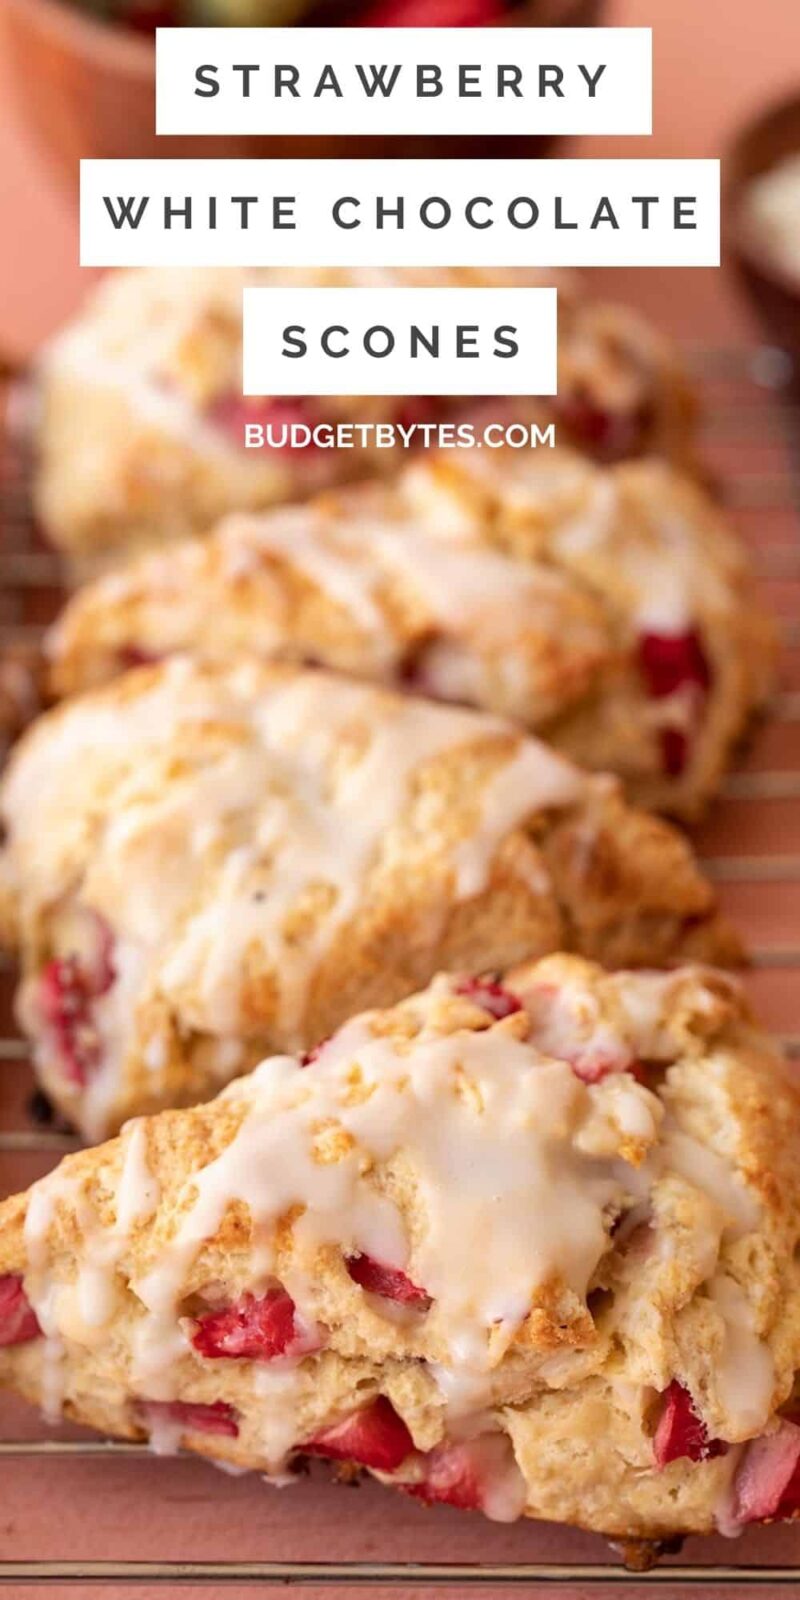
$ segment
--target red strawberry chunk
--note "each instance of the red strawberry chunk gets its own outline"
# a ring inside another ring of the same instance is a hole
[[[346,1461],[375,1470],[391,1472],[400,1467],[414,1449],[413,1440],[407,1427],[386,1397],[380,1395],[372,1403],[319,1433],[310,1441],[302,1446],[304,1452],[336,1460]]]
[[[207,1404],[193,1402],[144,1400],[138,1403],[138,1409],[146,1422],[155,1425],[162,1421],[183,1425],[186,1432],[202,1433],[237,1438],[239,1431],[235,1409],[226,1402],[220,1401]]]
[[[467,1510],[480,1510],[482,1506],[482,1484],[469,1444],[460,1444],[436,1449],[427,1456],[425,1464],[425,1476],[422,1481],[403,1486],[408,1494],[429,1504],[440,1503]]]
[[[682,634],[670,635],[646,633],[641,636],[638,646],[639,665],[652,698],[666,698],[688,684],[706,692],[710,685],[710,669],[698,631],[692,629]]]
[[[706,1428],[696,1411],[690,1394],[678,1380],[673,1380],[664,1394],[662,1411],[654,1438],[654,1452],[657,1466],[661,1470],[672,1461],[683,1458],[696,1462],[707,1460],[725,1453],[728,1447],[723,1441],[709,1438]]]
[[[612,1073],[627,1069],[618,1058],[598,1053],[594,1054],[589,1051],[574,1056],[564,1055],[576,1077],[586,1084],[597,1084]]]
[[[507,1438],[499,1433],[453,1444],[443,1444],[422,1458],[424,1474],[421,1480],[397,1484],[406,1493],[429,1504],[443,1504],[464,1510],[481,1510],[495,1520],[510,1521],[521,1515],[525,1502],[525,1487]]]
[[[95,912],[83,908],[75,915],[87,937],[81,939],[81,952],[51,959],[43,968],[39,982],[39,1000],[43,1019],[50,1034],[61,1069],[68,1081],[83,1087],[101,1063],[101,1045],[93,1014],[93,1003],[107,992],[114,982],[115,974],[112,956],[113,938],[106,922]]]
[[[734,1516],[739,1523],[746,1523],[791,1517],[800,1513],[800,1426],[787,1419],[782,1419],[777,1430],[749,1443],[739,1466],[734,1484]]]
[[[23,1285],[22,1277],[13,1273],[0,1277],[0,1347],[8,1347],[28,1342],[40,1336],[42,1331],[35,1313],[28,1300]]]
[[[649,408],[643,405],[627,410],[605,408],[586,394],[568,393],[556,402],[557,415],[571,433],[597,457],[605,461],[616,461],[639,453],[643,447],[650,418]]]
[[[500,0],[384,0],[353,19],[357,25],[367,27],[477,27],[491,24],[503,15],[504,7]]]
[[[221,395],[206,411],[207,420],[234,443],[244,449],[246,424],[253,424],[272,428],[276,449],[291,449],[291,434],[287,432],[283,444],[279,443],[279,430],[285,427],[288,431],[294,424],[304,424],[313,427],[318,420],[309,401],[305,398],[269,397],[248,397],[232,392]]]
[[[456,993],[470,999],[479,1007],[484,1010],[496,1020],[501,1020],[524,1009],[518,997],[497,982],[474,978],[463,980],[456,985]]]
[[[416,1285],[400,1270],[382,1264],[366,1254],[359,1254],[348,1259],[346,1265],[350,1278],[367,1291],[384,1297],[403,1305],[415,1306],[426,1309],[430,1306],[431,1301],[425,1290]]]
[[[204,1357],[214,1359],[248,1359],[258,1361],[270,1361],[283,1356],[304,1354],[321,1347],[316,1339],[305,1337],[296,1324],[294,1301],[284,1289],[276,1288],[259,1297],[246,1292],[237,1302],[198,1318],[191,1340],[194,1349]]]
[[[695,629],[678,635],[645,634],[639,639],[638,654],[639,668],[652,698],[659,699],[666,698],[682,689],[691,688],[701,700],[708,691],[711,681],[710,667],[699,635]],[[686,729],[667,726],[660,730],[662,769],[668,776],[679,777],[685,770],[690,755],[690,740]]]

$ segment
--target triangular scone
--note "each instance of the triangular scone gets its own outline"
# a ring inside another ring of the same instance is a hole
[[[46,1090],[89,1137],[100,1138],[132,1114],[206,1098],[271,1050],[310,1046],[358,1009],[403,998],[445,966],[494,967],[566,946],[614,965],[662,963],[692,953],[709,959],[734,955],[736,946],[684,839],[662,822],[626,807],[612,778],[590,777],[505,722],[369,688],[319,672],[299,672],[248,659],[217,669],[179,657],[161,666],[141,669],[42,718],[15,750],[0,791],[6,838],[0,861],[8,937],[20,950],[24,978],[17,1008]]]
[[[403,471],[392,485],[369,484],[284,510],[227,518],[211,536],[151,553],[78,592],[47,638],[51,688],[56,697],[93,687],[133,664],[187,649],[224,662],[244,647],[273,659],[316,662],[360,677],[512,717],[588,767],[618,772],[636,801],[685,814],[695,812],[718,785],[735,742],[771,686],[774,630],[753,600],[753,577],[746,556],[710,497],[667,465],[654,461],[601,468],[566,450],[523,452],[509,450],[441,454]]]
[[[116,1142],[67,1158],[55,1172],[0,1210],[0,1381],[55,1413],[165,1449],[183,1443],[218,1460],[284,1480],[300,1454],[367,1468],[422,1500],[480,1509],[500,1520],[526,1515],[577,1523],[619,1538],[652,1538],[795,1514],[800,1507],[800,1433],[791,1400],[800,1354],[800,1192],[796,1154],[799,1095],[727,979],[693,967],[668,975],[607,974],[577,958],[559,956],[510,972],[504,984],[445,977],[391,1011],[365,1013],[349,1022],[308,1059],[272,1058],[206,1106],[131,1122]]]
[[[548,426],[556,414],[562,444],[573,438],[591,453],[617,459],[651,450],[671,456],[689,456],[695,411],[687,378],[673,347],[636,314],[582,299],[572,275],[526,269],[331,269],[315,270],[158,268],[110,274],[40,361],[42,413],[38,434],[37,509],[48,535],[76,565],[98,568],[139,547],[206,531],[218,517],[234,509],[260,509],[374,472],[393,472],[406,456],[402,444],[390,449],[372,433],[354,434],[352,425],[435,423],[475,410],[475,402],[442,398],[337,396],[242,400],[242,290],[245,285],[285,283],[348,284],[557,284],[559,289],[559,393],[554,401],[494,401],[483,422],[525,417]],[[318,447],[244,449],[246,422],[272,424],[280,446],[282,425],[300,422],[311,429],[345,423],[351,430],[351,447],[331,448],[329,430]]]

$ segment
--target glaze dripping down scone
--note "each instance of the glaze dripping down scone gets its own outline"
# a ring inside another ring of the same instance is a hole
[[[558,422],[563,443],[571,438],[605,459],[654,451],[678,458],[690,455],[694,407],[685,375],[670,345],[633,313],[584,301],[570,275],[510,269],[278,272],[273,269],[158,269],[121,272],[109,276],[45,354],[41,367],[42,414],[38,435],[37,510],[48,536],[82,570],[105,565],[136,547],[203,532],[228,510],[264,508],[367,473],[396,470],[403,451],[375,447],[244,451],[244,423],[433,422],[463,411],[465,402],[425,398],[339,397],[243,401],[241,391],[243,286],[295,282],[390,285],[417,281],[433,284],[556,284],[559,291],[560,376],[557,402],[492,403],[491,416]]]
[[[800,1199],[796,1155],[798,1092],[729,980],[694,967],[667,974],[607,974],[580,959],[560,955],[513,970],[501,983],[442,976],[404,1004],[354,1017],[309,1057],[270,1058],[208,1105],[131,1122],[114,1143],[66,1158],[56,1171],[0,1209],[0,1381],[49,1411],[164,1450],[182,1445],[286,1484],[300,1456],[327,1457],[348,1474],[361,1467],[419,1500],[481,1510],[499,1521],[524,1515],[578,1524],[619,1539],[657,1539],[796,1515],[800,1509],[800,1415],[794,1380],[800,1360]]]
[[[733,746],[771,687],[775,631],[753,599],[753,572],[743,550],[710,497],[668,465],[652,460],[602,468],[567,450],[534,453],[506,450],[436,454],[403,471],[391,485],[375,483],[317,497],[308,505],[226,518],[211,535],[137,558],[76,593],[47,640],[51,690],[57,697],[97,685],[132,664],[185,649],[222,662],[244,648],[274,659],[316,662],[361,677],[512,717],[591,769],[617,772],[636,802],[692,816],[718,787]]]
[[[590,776],[508,723],[312,671],[272,666],[251,657],[220,667],[179,658],[137,670],[40,718],[15,750],[0,790],[5,842],[0,858],[0,904],[7,941],[21,953],[22,981],[17,1008],[47,1094],[93,1139],[116,1129],[128,1115],[207,1097],[270,1050],[309,1048],[355,1010],[403,998],[447,965],[486,970],[566,947],[613,965],[661,964],[688,957],[734,959],[738,947],[685,840],[666,824],[625,805],[613,778]]]

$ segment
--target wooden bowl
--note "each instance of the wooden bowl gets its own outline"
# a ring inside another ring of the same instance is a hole
[[[770,108],[757,119],[745,126],[733,143],[723,167],[725,179],[724,233],[728,256],[764,325],[771,340],[786,350],[792,358],[795,384],[800,386],[800,271],[795,279],[773,261],[744,219],[744,201],[751,182],[787,157],[800,151],[800,98],[798,94]]]
[[[68,0],[0,0],[0,17],[10,86],[20,83],[19,111],[70,185],[76,185],[80,158],[141,158],[155,156],[270,156],[274,157],[419,156],[431,154],[431,140],[414,137],[339,138],[155,137],[154,47],[152,41],[125,28],[94,19]],[[519,26],[594,25],[601,15],[607,0],[525,0],[508,14],[508,23]],[[546,141],[503,137],[486,139],[450,137],[436,141],[437,156],[515,155],[541,153]]]

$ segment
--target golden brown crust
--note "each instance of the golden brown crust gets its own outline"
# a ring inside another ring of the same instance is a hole
[[[691,817],[717,789],[735,744],[772,687],[775,629],[752,600],[752,571],[718,509],[697,487],[654,460],[601,469],[564,450],[525,457],[506,449],[458,461],[444,454],[405,470],[391,487],[373,484],[259,518],[229,518],[209,537],[140,559],[77,593],[48,638],[52,690],[58,696],[93,687],[137,661],[187,649],[224,662],[244,647],[274,659],[319,663],[367,680],[407,685],[432,697],[472,704],[519,721],[587,767],[618,772],[635,801]]]
[[[268,1062],[211,1104],[130,1125],[114,1143],[67,1158],[52,1177],[0,1207],[0,1275],[22,1275],[26,1294],[48,1335],[0,1351],[0,1380],[39,1404],[48,1392],[76,1419],[126,1437],[163,1436],[164,1419],[140,1408],[149,1399],[201,1408],[172,1420],[174,1441],[236,1465],[280,1475],[297,1451],[355,1413],[367,1418],[369,1436],[348,1434],[356,1464],[375,1446],[373,1402],[380,1396],[411,1435],[400,1462],[368,1461],[385,1478],[437,1499],[436,1463],[467,1442],[473,1473],[471,1503],[498,1517],[520,1514],[575,1523],[629,1541],[733,1528],[748,1442],[774,1432],[800,1363],[800,1195],[795,1159],[798,1093],[731,981],[702,971],[608,975],[575,957],[555,956],[508,973],[503,990],[444,977],[394,1010],[351,1020],[305,1071],[290,1061]],[[257,1356],[210,1345],[207,1317],[265,1294],[291,1296],[295,1329],[280,1352],[266,1338]],[[680,1435],[668,1450],[657,1438],[668,1392],[679,1385],[709,1446],[693,1459]],[[358,1277],[366,1228],[379,1261],[399,1219],[406,1245],[391,1280]],[[228,1432],[205,1433],[203,1407],[227,1407]],[[544,1158],[547,1187],[537,1195],[535,1173]],[[419,1297],[399,1306],[404,1283]]]
[[[34,1039],[41,1080],[63,1110],[94,1137],[136,1112],[205,1097],[268,1050],[311,1045],[355,1009],[401,999],[446,964],[488,969],[565,946],[616,964],[654,965],[693,955],[725,961],[739,952],[685,840],[667,825],[626,806],[612,779],[587,776],[506,723],[313,673],[303,673],[250,659],[215,667],[179,658],[140,670],[46,715],[16,748],[1,794],[8,839],[0,861],[5,923],[24,964],[18,1014]]]
[[[242,284],[311,277],[313,281],[442,281],[537,282],[543,274],[498,269],[298,274],[221,269],[158,269],[116,274],[105,281],[85,310],[48,351],[43,364],[37,505],[50,538],[80,567],[89,571],[141,546],[205,531],[224,513],[236,509],[259,509],[308,494],[324,485],[397,467],[396,452],[376,449],[244,452],[215,422],[217,403],[240,393]],[[593,307],[580,299],[568,274],[547,274],[560,288],[561,376],[558,415],[565,441],[623,456],[651,450],[679,459],[689,455],[693,419],[687,381],[672,348],[635,315],[613,307]],[[398,416],[398,402],[360,397],[328,399],[309,408],[309,420],[385,420]],[[508,412],[552,421],[553,408],[522,401]],[[464,407],[445,402],[445,416]]]

